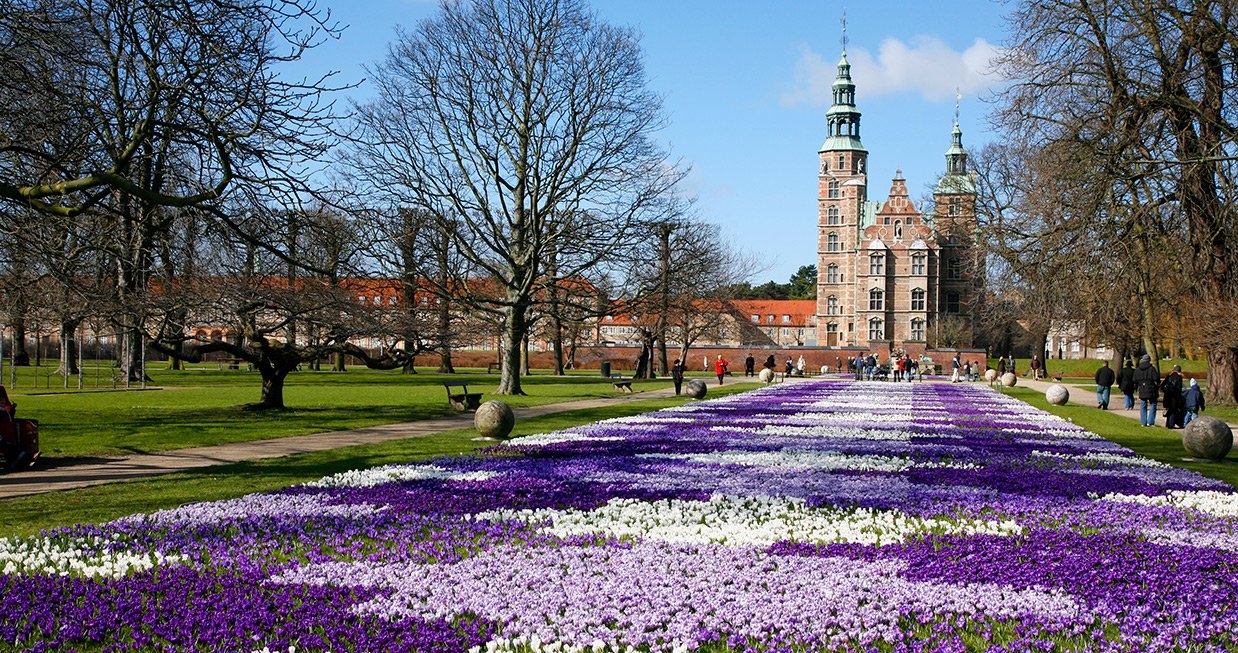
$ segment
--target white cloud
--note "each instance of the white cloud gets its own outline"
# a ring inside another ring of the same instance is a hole
[[[866,97],[916,92],[929,101],[940,101],[953,98],[957,87],[963,95],[974,96],[1001,83],[1001,78],[991,70],[991,62],[1001,49],[978,37],[971,46],[961,52],[956,51],[939,38],[931,36],[916,36],[908,44],[896,38],[887,38],[880,46],[876,58],[867,50],[855,49],[848,52],[848,58],[852,66],[852,77],[857,86],[857,96]],[[831,87],[837,73],[837,60],[827,60],[815,51],[805,48],[796,64],[794,87],[780,97],[783,106],[828,106],[831,102]]]

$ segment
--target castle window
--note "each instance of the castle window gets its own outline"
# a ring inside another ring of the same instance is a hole
[[[884,310],[884,292],[880,289],[875,288],[869,291],[869,310],[875,311]]]
[[[832,322],[827,324],[827,333],[839,333],[839,326],[836,322]]]
[[[845,154],[838,154],[838,168],[841,170],[845,169]]]
[[[946,294],[946,313],[955,314],[961,313],[961,300],[959,292],[950,292]]]
[[[826,301],[826,315],[839,315],[839,304],[836,296],[829,296]]]
[[[839,237],[837,233],[830,233],[827,238],[827,252],[836,252],[840,251]]]
[[[925,340],[925,336],[924,321],[920,319],[913,319],[911,323],[910,340],[917,341],[921,341]]]
[[[952,258],[947,261],[946,271],[948,279],[957,279],[961,278],[961,261],[957,258]]]
[[[961,215],[961,198],[957,197],[950,197],[948,203],[948,215],[953,216]]]
[[[826,279],[827,283],[839,283],[839,266],[836,264],[830,264],[826,270]]]
[[[871,341],[881,340],[885,339],[884,326],[884,321],[878,318],[873,318],[869,323],[868,339]]]
[[[912,275],[926,275],[926,255],[921,253],[913,255],[912,260]]]
[[[910,310],[917,311],[922,311],[926,309],[926,294],[924,289],[916,288],[911,291],[911,301]]]
[[[840,186],[838,180],[831,180],[828,184],[828,198],[833,199],[838,199],[840,196]]]
[[[870,255],[870,275],[884,275],[884,254],[880,253],[874,253]]]
[[[830,225],[836,225],[840,224],[840,218],[838,206],[830,206],[827,210],[827,223]]]

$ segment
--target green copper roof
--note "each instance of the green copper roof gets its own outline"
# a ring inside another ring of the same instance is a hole
[[[939,181],[934,192],[937,194],[949,195],[976,194],[976,189],[973,179],[968,175],[943,175]]]
[[[862,233],[865,228],[876,224],[876,216],[880,211],[882,207],[882,203],[877,201],[865,201],[863,205],[863,210],[860,221],[859,228]]]
[[[835,151],[841,150],[848,151],[857,151],[867,153],[866,149],[861,142],[860,139],[853,136],[837,136],[827,138],[818,152]]]

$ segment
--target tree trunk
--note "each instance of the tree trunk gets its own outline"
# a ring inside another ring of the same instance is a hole
[[[526,329],[524,304],[517,304],[504,309],[504,319],[500,350],[500,357],[501,369],[499,386],[493,394],[500,395],[523,395],[520,380],[521,348]]]
[[[333,356],[333,360],[332,371],[339,372],[346,372],[346,361],[344,352],[336,352]]]
[[[283,392],[285,379],[290,370],[279,368],[269,364],[258,366],[262,376],[261,399],[259,403],[251,406],[252,409],[262,410],[273,409],[281,410],[285,408]]]
[[[521,373],[524,377],[530,375],[530,338],[526,329],[521,345]]]
[[[439,346],[440,362],[436,373],[455,374],[452,357],[451,305],[447,297],[441,297],[437,311],[437,329],[439,336]],[[447,273],[443,270],[444,278]]]
[[[1233,404],[1238,403],[1238,348],[1213,348],[1208,353],[1208,385],[1206,397],[1206,403]]]
[[[29,354],[26,345],[27,332],[25,318],[21,313],[14,316],[12,323],[13,332],[12,353],[12,364],[15,366],[30,366]]]
[[[80,321],[76,320],[61,321],[59,337],[61,345],[61,356],[60,371],[67,377],[79,373],[77,362],[77,344],[76,331]]]
[[[554,367],[554,374],[562,377],[565,373],[565,363],[563,330],[561,318],[556,315],[552,315],[551,320],[552,343]]]

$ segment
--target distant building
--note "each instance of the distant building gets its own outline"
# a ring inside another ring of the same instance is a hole
[[[815,342],[819,346],[845,346],[894,351],[922,352],[930,346],[972,346],[983,270],[974,246],[976,189],[969,173],[957,115],[946,157],[946,171],[933,192],[933,211],[920,212],[909,195],[901,170],[896,171],[886,202],[869,200],[868,153],[860,139],[860,113],[855,104],[855,87],[844,51],[833,87],[833,104],[827,113],[828,135],[819,152],[818,223],[818,283]]]

